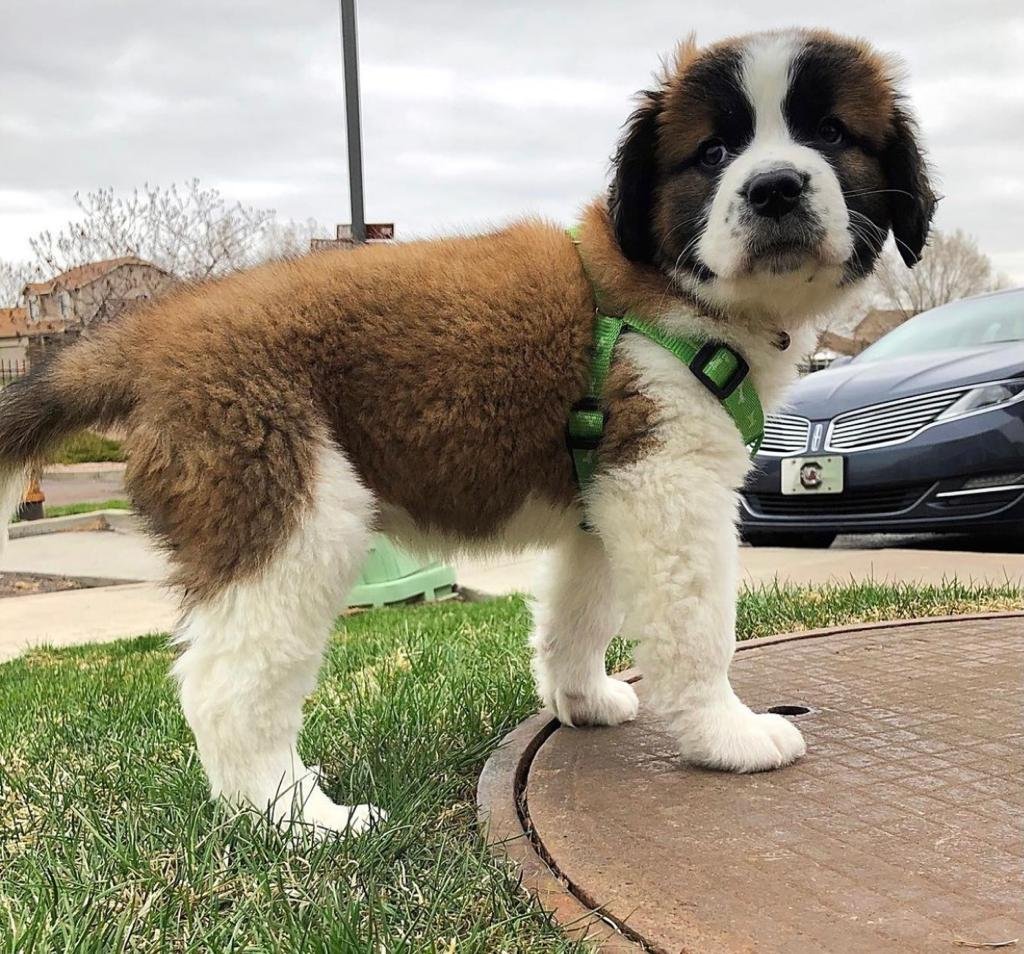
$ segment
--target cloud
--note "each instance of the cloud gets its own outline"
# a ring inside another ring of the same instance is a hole
[[[314,0],[180,0],[173,4],[126,4],[111,0],[50,0],[45,4],[10,4],[4,13],[5,35],[16,38],[0,61],[0,134],[5,158],[0,166],[0,257],[26,256],[29,234],[62,224],[74,190],[199,178],[234,199],[275,208],[286,217],[316,217],[328,227],[349,217],[337,5]],[[400,237],[469,229],[535,212],[568,222],[605,183],[609,158],[635,91],[647,86],[663,55],[693,29],[701,42],[748,30],[808,23],[805,0],[737,0],[730,4],[681,5],[660,0],[589,0],[520,0],[515,4],[484,4],[474,0],[362,0],[359,17],[367,209],[370,218],[397,222]],[[1024,284],[1024,194],[1020,158],[1024,153],[1024,85],[1019,82],[1024,17],[1016,0],[989,0],[969,7],[960,0],[863,0],[859,4],[815,7],[815,25],[863,35],[906,61],[911,94],[945,195],[937,222],[974,233],[999,266]]]

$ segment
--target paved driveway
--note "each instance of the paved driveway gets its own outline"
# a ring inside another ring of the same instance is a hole
[[[93,465],[75,465],[64,467],[51,467],[45,472],[42,482],[42,487],[48,505],[55,506],[76,503],[91,503],[125,498],[123,464],[97,464]]]
[[[775,579],[801,584],[867,579],[937,583],[955,577],[964,581],[1002,583],[1008,580],[1024,586],[1024,552],[990,552],[962,537],[946,541],[932,537],[913,539],[914,548],[890,548],[890,538],[845,538],[868,545],[856,548],[840,545],[826,550],[741,547],[742,580],[753,585]],[[118,580],[161,581],[166,575],[166,558],[140,531],[130,530],[94,531],[53,534],[11,540],[4,570],[109,578]],[[484,593],[497,594],[531,590],[535,575],[542,570],[542,553],[532,551],[520,556],[484,560],[463,558],[455,563],[459,585]],[[969,548],[960,550],[947,549],[955,543]]]
[[[165,558],[141,532],[130,529],[66,532],[10,540],[4,570],[140,582],[129,585],[0,599],[0,660],[14,656],[28,646],[44,642],[56,645],[103,641],[153,631],[165,631],[173,625],[177,612],[176,599],[160,585],[167,571]],[[955,577],[961,580],[999,584],[1008,581],[1024,586],[1024,554],[933,549],[839,548],[812,550],[743,547],[741,551],[742,581],[752,585],[777,580],[808,584],[866,579],[939,583]],[[542,554],[534,552],[517,557],[492,560],[459,560],[455,565],[457,581],[463,589],[490,595],[529,591],[542,567]]]

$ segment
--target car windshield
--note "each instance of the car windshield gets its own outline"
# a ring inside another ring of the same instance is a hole
[[[976,347],[1003,342],[1024,340],[1024,294],[1002,294],[997,296],[957,302],[921,314],[899,326],[863,351],[855,360],[861,362],[903,357],[933,351]]]

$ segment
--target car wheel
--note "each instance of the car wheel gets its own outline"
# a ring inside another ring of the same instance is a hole
[[[756,547],[829,548],[836,538],[837,534],[833,532],[821,531],[808,531],[796,533],[780,533],[768,531],[743,530],[740,537],[751,546]]]

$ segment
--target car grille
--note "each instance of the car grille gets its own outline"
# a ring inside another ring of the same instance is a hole
[[[831,424],[826,443],[827,449],[838,451],[855,451],[907,441],[936,419],[939,415],[970,389],[926,394],[863,408],[837,416]]]
[[[766,415],[764,429],[764,438],[758,453],[773,455],[783,455],[797,453],[806,449],[810,425],[808,420],[796,416],[780,415]]]
[[[913,506],[926,492],[929,485],[916,485],[907,487],[862,491],[855,491],[826,495],[800,494],[789,495],[748,493],[744,495],[749,507],[754,513],[769,516],[857,516],[862,515],[879,516],[897,513]]]

